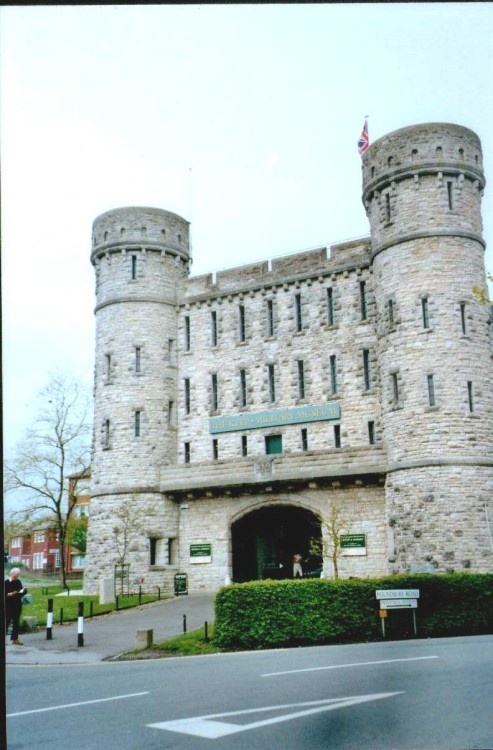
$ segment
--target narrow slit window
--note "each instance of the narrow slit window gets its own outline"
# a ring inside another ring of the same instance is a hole
[[[331,393],[335,395],[338,391],[337,370],[337,364],[336,355],[331,355],[329,360],[330,370],[330,387]]]
[[[246,340],[246,328],[245,313],[245,309],[244,305],[239,305],[239,333],[240,341],[243,342]]]
[[[298,380],[298,395],[300,399],[305,399],[305,382],[304,361],[302,360],[297,360]]]
[[[191,379],[188,378],[184,379],[184,394],[185,408],[185,412],[186,414],[190,414],[190,409],[191,405],[190,400],[190,380]]]
[[[191,451],[191,446],[190,442],[185,442],[184,445],[184,463],[189,465],[190,461]]]
[[[211,343],[212,347],[216,347],[218,342],[218,338],[217,317],[217,311],[211,311]]]
[[[191,343],[190,334],[191,336],[190,331],[191,331],[190,326],[190,318],[189,316],[185,316],[184,321],[184,343],[185,351],[190,351],[190,341]]]
[[[141,412],[142,411],[139,410],[135,411],[134,420],[134,433],[135,437],[140,437],[141,435]]]
[[[361,320],[367,320],[367,302],[366,281],[360,281],[360,302]]]
[[[327,305],[328,325],[333,326],[335,322],[334,309],[333,287],[329,287],[327,290]]]
[[[136,280],[137,276],[137,256],[132,254],[131,259],[131,278],[132,280]]]
[[[171,365],[175,365],[176,363],[176,343],[174,339],[168,339],[168,358]]]
[[[106,379],[108,382],[111,378],[111,355],[106,353],[105,357],[106,369]]]
[[[422,317],[423,327],[425,328],[429,328],[429,304],[428,299],[429,298],[425,297],[421,299],[422,309]]]
[[[136,373],[140,373],[141,371],[141,347],[135,347],[135,369]]]
[[[241,369],[240,372],[240,398],[241,406],[244,407],[247,405],[247,388],[246,369]]]
[[[168,426],[171,427],[176,427],[176,419],[175,406],[174,401],[169,401],[168,404]]]
[[[369,420],[371,421],[368,421],[368,436],[369,444],[371,445],[375,444],[376,441],[375,436],[375,423],[373,420]]]
[[[466,303],[462,302],[461,304],[460,302],[460,308],[461,326],[462,334],[467,334],[466,308]]]
[[[247,436],[242,434],[241,439],[241,446],[242,456],[245,457],[248,455],[248,445]]]
[[[366,349],[363,352],[363,358],[364,380],[364,386],[365,390],[369,390],[371,386],[371,380],[370,357],[370,351]]]
[[[218,378],[216,373],[211,374],[211,407],[213,411],[218,411]]]
[[[219,456],[218,445],[218,441],[217,439],[213,439],[212,444],[212,450],[213,460],[218,460]]]
[[[454,206],[453,197],[453,182],[451,181],[447,181],[446,186],[447,184],[447,192],[448,206],[449,210],[453,210]]]
[[[388,299],[388,314],[389,324],[390,326],[394,325],[394,304],[392,299]]]
[[[269,399],[271,403],[275,402],[276,397],[275,378],[275,365],[269,365],[268,368],[269,392]]]
[[[340,425],[334,425],[334,442],[335,448],[340,448],[341,446],[341,430]]]
[[[473,389],[473,385],[472,381],[468,381],[467,384],[468,400],[468,404],[469,412],[474,412],[474,404]]]
[[[110,420],[106,419],[104,423],[104,445],[105,449],[110,447]]]
[[[296,324],[296,328],[297,332],[301,332],[303,327],[302,313],[301,294],[299,293],[295,295],[295,308]]]
[[[275,332],[274,315],[274,305],[273,300],[269,299],[271,300],[267,300],[267,333],[268,337],[273,337]]]
[[[399,393],[398,374],[396,373],[392,373],[391,375],[392,389],[392,395],[394,403],[396,405],[399,401]]]
[[[435,406],[436,404],[435,395],[434,376],[433,374],[428,374],[427,377],[428,396],[429,406]]]
[[[307,452],[308,448],[308,433],[307,428],[302,428],[301,430],[301,434],[302,450]]]
[[[386,221],[390,223],[391,217],[391,202],[390,193],[386,193],[385,196],[385,209]]]

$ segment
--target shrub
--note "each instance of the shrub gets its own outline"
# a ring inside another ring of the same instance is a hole
[[[373,579],[331,580],[320,579],[275,581],[269,580],[230,585],[222,589],[216,596],[215,628],[214,643],[221,649],[256,649],[337,642],[375,640],[380,637],[379,603],[375,595],[376,589],[415,588],[420,590],[417,613],[418,635],[425,637],[493,633],[493,575],[467,574],[446,575],[404,575]],[[388,637],[405,637],[413,634],[412,615],[408,610],[394,610],[389,613],[386,623]]]

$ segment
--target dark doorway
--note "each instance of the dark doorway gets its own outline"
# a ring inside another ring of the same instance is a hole
[[[252,512],[237,521],[232,527],[233,571],[233,582],[240,582],[267,578],[282,579],[292,577],[292,556],[299,553],[303,559],[303,575],[311,575],[321,567],[321,558],[310,557],[310,539],[320,539],[321,535],[320,521],[313,512],[297,507],[284,505],[277,505],[263,508]]]

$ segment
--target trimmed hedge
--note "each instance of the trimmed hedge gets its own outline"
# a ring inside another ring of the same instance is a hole
[[[493,633],[493,574],[466,574],[444,575],[402,575],[373,579],[330,580],[322,579],[273,581],[269,580],[230,585],[220,590],[216,596],[214,643],[222,650],[256,649],[310,645],[339,642],[378,640],[381,636],[378,599],[374,596],[377,589],[415,588],[421,590],[416,612],[418,636],[425,637],[488,634]],[[388,639],[414,636],[412,615],[410,610],[390,610],[386,622],[386,632]]]

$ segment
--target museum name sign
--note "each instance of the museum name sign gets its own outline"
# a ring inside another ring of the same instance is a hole
[[[325,404],[298,407],[287,409],[280,409],[254,413],[244,413],[223,417],[217,417],[209,419],[209,432],[212,434],[287,425],[311,422],[340,419],[340,405],[336,403],[323,403]]]

